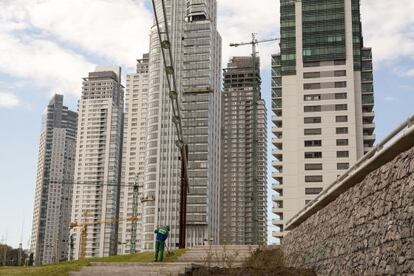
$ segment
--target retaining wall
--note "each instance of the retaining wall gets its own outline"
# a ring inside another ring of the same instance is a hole
[[[283,245],[286,261],[288,265],[296,267],[312,268],[320,275],[367,275],[390,274],[403,274],[414,273],[414,147],[404,152],[399,154],[392,160],[369,173],[364,179],[341,194],[337,198],[302,222],[296,227],[284,238]]]

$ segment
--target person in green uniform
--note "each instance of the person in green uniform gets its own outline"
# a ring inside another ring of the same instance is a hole
[[[164,226],[158,227],[154,232],[156,235],[155,254],[155,261],[157,262],[159,256],[159,261],[163,261],[164,254],[165,242],[168,237],[169,233],[169,229],[170,230],[168,225],[166,225]]]

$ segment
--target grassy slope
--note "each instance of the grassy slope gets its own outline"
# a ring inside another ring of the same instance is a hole
[[[26,267],[14,267],[0,268],[0,276],[11,276],[67,276],[69,271],[75,271],[81,269],[81,267],[89,265],[92,262],[152,262],[154,258],[153,252],[145,252],[141,253],[121,256],[114,256],[102,258],[93,258],[70,262],[64,262],[56,264],[42,266]],[[184,250],[175,250],[174,255],[166,258],[165,262],[174,262],[178,257],[184,253]]]

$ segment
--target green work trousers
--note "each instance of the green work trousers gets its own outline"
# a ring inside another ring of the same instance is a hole
[[[164,255],[165,241],[156,240],[155,249],[155,261],[158,261],[158,257],[159,257],[159,261],[161,261],[162,263]]]

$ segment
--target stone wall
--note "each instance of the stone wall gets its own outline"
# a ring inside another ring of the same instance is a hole
[[[313,268],[319,275],[366,275],[414,273],[414,148],[398,155],[395,159],[370,173],[364,180],[340,195],[325,207],[310,217],[289,233],[284,239],[283,246],[287,264],[294,267]]]

